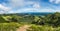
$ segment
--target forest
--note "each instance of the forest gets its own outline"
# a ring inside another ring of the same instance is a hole
[[[28,14],[30,15],[25,15],[19,14],[21,15],[13,14],[0,14],[0,31],[12,31],[10,30],[15,31],[21,26],[26,25],[32,25],[29,27],[30,28],[26,30],[29,31],[60,31],[60,13],[58,12],[56,12],[52,14],[42,15],[44,16],[32,15]]]

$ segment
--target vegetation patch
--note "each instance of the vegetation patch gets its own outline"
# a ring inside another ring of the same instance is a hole
[[[20,27],[20,24],[16,23],[0,23],[0,31],[16,31],[16,29]]]

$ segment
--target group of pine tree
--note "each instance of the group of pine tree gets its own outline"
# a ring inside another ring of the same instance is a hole
[[[55,27],[60,26],[60,13],[56,12],[57,13],[50,14],[43,16],[39,16],[35,15],[31,16],[33,15],[27,15],[21,16],[23,15],[19,16],[21,15],[12,14],[6,15],[8,14],[4,15],[6,14],[0,14],[0,23],[6,22],[10,23],[8,22],[27,22],[32,24],[41,25],[47,25]]]

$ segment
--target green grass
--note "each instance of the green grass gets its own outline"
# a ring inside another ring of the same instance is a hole
[[[16,29],[20,27],[20,24],[16,23],[0,23],[0,31],[16,31]]]
[[[29,31],[60,31],[60,27],[54,28],[51,26],[43,25],[45,26],[37,25],[33,25],[28,29],[26,30]]]

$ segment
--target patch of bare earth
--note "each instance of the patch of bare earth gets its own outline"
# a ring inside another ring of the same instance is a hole
[[[25,25],[23,26],[18,28],[17,31],[26,31],[26,29],[27,29],[31,26],[27,25]]]

